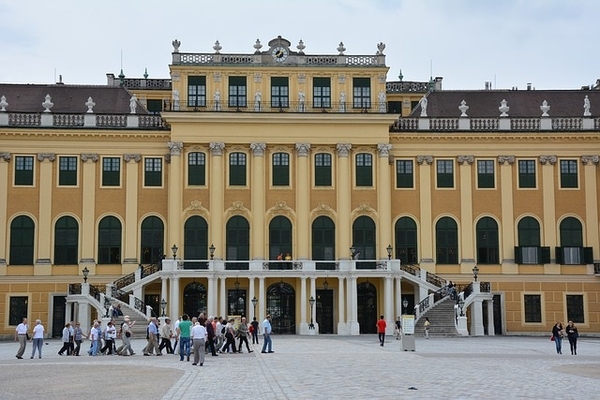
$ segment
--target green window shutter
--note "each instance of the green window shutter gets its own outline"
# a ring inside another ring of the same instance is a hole
[[[331,155],[326,153],[319,153],[315,155],[315,186],[331,186],[332,184]]]
[[[188,106],[193,107],[206,107],[206,76],[188,76]]]
[[[229,78],[229,92],[228,103],[229,107],[247,107],[247,91],[246,76],[233,76]]]
[[[73,186],[77,184],[77,157],[59,157],[59,186]]]
[[[540,247],[540,254],[541,252],[540,259],[542,264],[547,264],[551,263],[550,247]]]
[[[593,247],[583,247],[582,250],[582,255],[581,259],[585,261],[582,262],[585,264],[593,264]]]
[[[522,262],[522,256],[521,249],[519,246],[515,246],[514,249],[515,264],[521,264]]]
[[[318,77],[313,78],[313,108],[331,108],[331,87],[330,78]]]
[[[246,186],[246,155],[243,153],[230,153],[229,178],[229,184],[232,186]]]
[[[145,175],[144,184],[145,186],[156,187],[162,186],[162,158],[147,158],[144,160],[145,164]]]
[[[555,247],[555,250],[556,264],[562,264],[563,256],[563,251],[562,247]]]

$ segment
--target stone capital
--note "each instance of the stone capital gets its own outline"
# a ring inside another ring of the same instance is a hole
[[[600,156],[598,155],[583,155],[582,157],[581,155],[581,160],[584,165],[592,164],[593,165],[598,165],[600,161]]]
[[[557,156],[555,155],[541,155],[540,158],[540,163],[543,165],[547,165],[547,164],[551,165],[555,165],[557,161]]]
[[[213,156],[222,156],[225,148],[225,143],[223,142],[210,142],[209,144],[209,148]]]
[[[56,156],[56,154],[54,153],[38,153],[37,156],[38,161],[42,162],[46,160],[50,162],[52,162],[55,160]]]
[[[98,153],[82,153],[81,156],[81,161],[85,163],[85,162],[90,161],[93,163],[95,163],[99,160],[99,156]]]
[[[423,165],[425,163],[430,166],[433,162],[433,156],[431,155],[418,155],[416,158],[417,162],[419,165]]]
[[[352,146],[350,143],[338,143],[336,146],[336,147],[338,154],[339,157],[348,157]]]
[[[0,160],[5,160],[3,161],[9,162],[11,159],[11,154],[8,152],[1,152],[0,155]]]
[[[266,143],[262,142],[253,142],[250,144],[250,148],[252,151],[254,156],[259,157],[263,157],[266,149]]]
[[[296,145],[295,145],[298,157],[307,157],[309,153],[311,147],[310,143],[296,143]]]
[[[377,144],[377,148],[380,157],[389,157],[389,153],[392,148],[392,145],[387,143],[379,143]]]
[[[180,156],[183,146],[183,142],[168,142],[167,144],[170,150],[170,154],[173,156]]]
[[[136,163],[139,163],[141,160],[141,154],[124,154],[123,157],[124,161],[127,163],[132,161]]]
[[[498,157],[498,163],[502,165],[508,164],[510,165],[514,164],[515,160],[515,156],[503,155],[499,156]]]
[[[474,161],[474,156],[472,155],[461,155],[457,156],[457,162],[461,165],[472,165]]]

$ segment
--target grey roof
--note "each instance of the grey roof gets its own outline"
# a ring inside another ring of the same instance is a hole
[[[95,85],[76,85],[54,84],[41,85],[37,84],[0,84],[0,97],[5,96],[9,106],[5,109],[9,112],[18,112],[35,113],[44,111],[43,103],[47,94],[51,95],[51,100],[54,105],[51,109],[51,113],[73,113],[77,114],[87,112],[88,108],[85,104],[90,96],[96,104],[93,108],[93,112],[97,114],[130,114],[129,102],[132,96],[127,90],[121,87],[112,87]],[[148,114],[138,101],[137,114]]]
[[[503,99],[507,102],[509,117],[541,117],[542,113],[540,107],[545,99],[550,107],[548,113],[550,117],[583,117],[584,111],[584,97],[588,95],[591,105],[590,110],[593,117],[600,117],[600,91],[590,90],[479,90],[475,91],[448,90],[434,91],[428,94],[427,116],[433,118],[456,118],[462,114],[458,108],[464,99],[469,108],[466,113],[470,118],[483,118],[498,117],[500,113],[499,108]],[[411,117],[419,117],[421,113],[421,104],[411,112]]]

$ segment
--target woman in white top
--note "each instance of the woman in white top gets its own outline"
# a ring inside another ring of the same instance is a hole
[[[38,353],[40,360],[42,357],[42,349],[44,337],[45,327],[41,324],[41,320],[37,319],[35,327],[33,329],[33,335],[32,339],[33,345],[33,349],[32,354],[30,358],[33,359],[35,355],[37,349],[38,349]]]

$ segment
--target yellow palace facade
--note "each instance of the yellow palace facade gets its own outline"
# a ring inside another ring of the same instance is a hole
[[[141,317],[188,314],[272,316],[277,333],[318,334],[354,334],[375,332],[375,322],[382,313],[391,325],[396,315],[415,312],[418,318],[433,309],[447,280],[458,283],[460,303],[451,316],[458,334],[547,333],[556,320],[575,319],[583,334],[600,331],[598,300],[598,200],[599,123],[591,105],[600,103],[599,91],[443,91],[440,78],[426,82],[388,82],[383,42],[369,55],[347,55],[342,42],[333,55],[309,55],[302,40],[296,45],[279,36],[264,45],[258,40],[249,54],[226,54],[217,41],[211,53],[180,52],[181,43],[174,40],[169,79],[131,79],[109,74],[107,86],[33,85],[0,85],[0,334],[10,335],[23,316],[48,322],[50,334],[57,334],[66,320],[87,322],[114,303]]]

